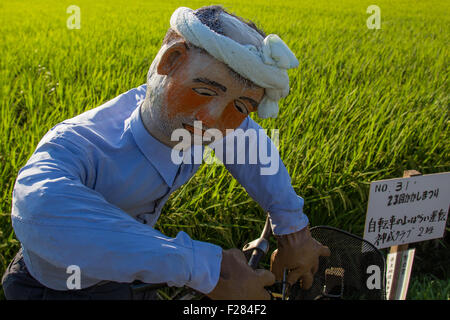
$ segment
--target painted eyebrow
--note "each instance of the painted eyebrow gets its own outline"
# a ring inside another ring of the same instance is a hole
[[[250,102],[254,109],[257,109],[258,105],[259,105],[258,102],[257,102],[254,100],[248,97],[239,97],[239,99],[246,100],[249,102]]]
[[[206,78],[197,78],[192,80],[195,82],[198,82],[210,85],[218,88],[224,92],[228,91],[227,90],[227,88],[219,83],[216,82]]]

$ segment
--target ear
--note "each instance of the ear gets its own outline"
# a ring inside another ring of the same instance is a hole
[[[187,56],[187,48],[185,42],[180,41],[173,44],[169,46],[163,54],[158,64],[157,69],[157,73],[161,75],[168,75],[176,69],[186,60]]]

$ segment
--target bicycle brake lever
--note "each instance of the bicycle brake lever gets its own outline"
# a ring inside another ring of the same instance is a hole
[[[242,250],[249,260],[248,265],[253,269],[257,269],[260,261],[263,257],[269,250],[269,239],[272,233],[270,225],[269,217],[267,216],[265,225],[260,237],[260,238],[254,240],[244,246]]]

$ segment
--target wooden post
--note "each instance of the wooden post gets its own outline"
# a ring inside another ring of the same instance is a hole
[[[393,275],[391,287],[391,289],[387,298],[389,300],[394,300],[396,296],[397,292],[397,287],[399,274],[400,272],[402,259],[396,259]],[[399,253],[399,254],[404,251],[408,250],[408,244],[404,244],[402,245],[397,245],[390,247],[390,253]],[[405,170],[403,175],[403,179],[404,178],[423,175],[421,173],[415,170]]]

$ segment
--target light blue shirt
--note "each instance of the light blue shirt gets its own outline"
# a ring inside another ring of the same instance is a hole
[[[171,149],[152,137],[145,128],[141,119],[140,106],[145,96],[146,84],[120,95],[102,105],[56,125],[45,135],[24,167],[20,170],[13,190],[12,221],[16,236],[21,243],[25,262],[32,276],[47,287],[58,290],[68,290],[67,281],[71,274],[67,272],[69,265],[78,266],[81,273],[81,289],[102,281],[131,282],[138,280],[148,283],[166,283],[172,286],[188,286],[206,294],[216,286],[219,276],[223,249],[217,245],[192,239],[183,230],[174,238],[167,237],[153,228],[169,195],[188,181],[199,168],[199,164],[174,164],[171,160]],[[292,187],[289,175],[278,155],[279,169],[276,175],[260,175],[260,164],[225,164],[227,169],[270,216],[274,234],[287,234],[304,228],[309,221],[302,211],[303,199],[296,194]],[[244,130],[261,127],[248,116],[239,127]]]

